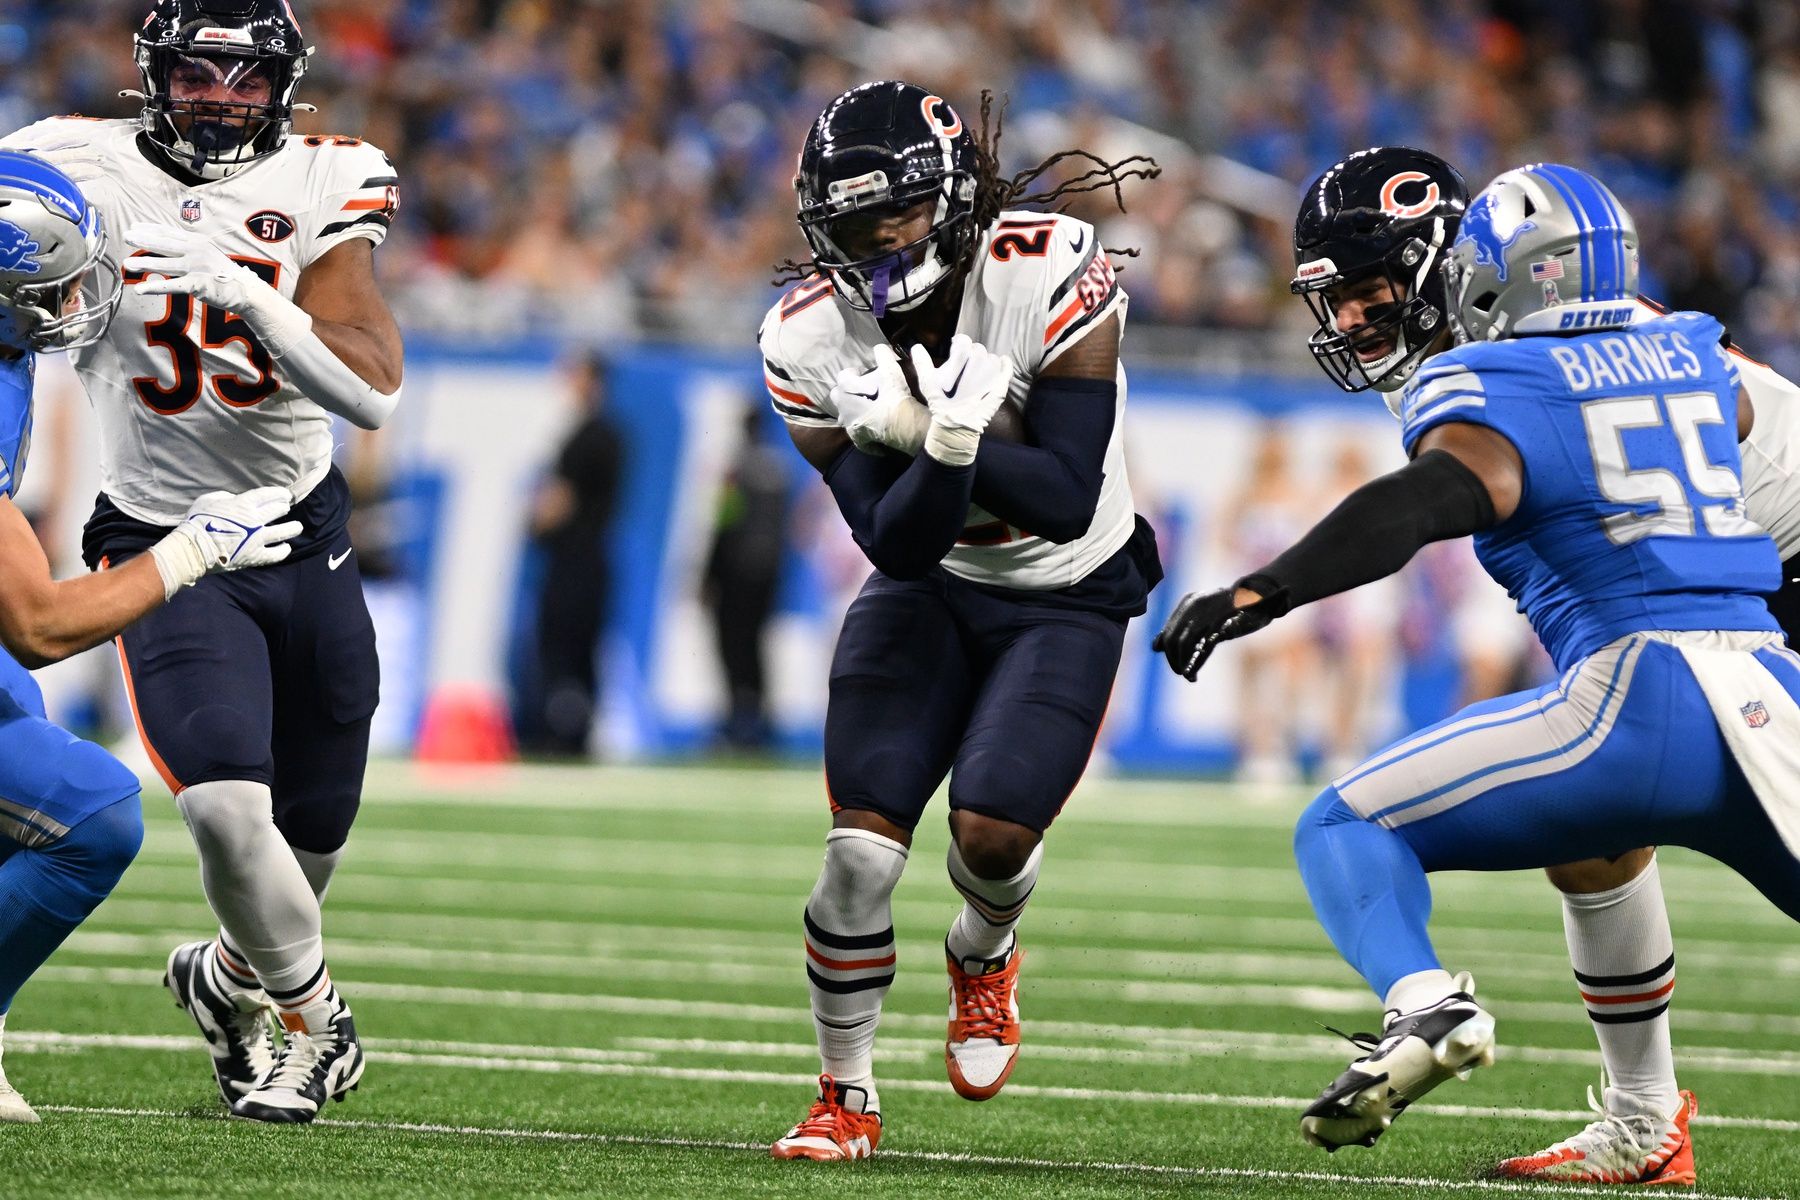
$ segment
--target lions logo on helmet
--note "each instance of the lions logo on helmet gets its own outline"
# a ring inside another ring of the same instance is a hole
[[[1439,268],[1442,253],[1455,235],[1469,195],[1455,168],[1433,154],[1406,147],[1376,147],[1353,154],[1325,171],[1308,187],[1296,221],[1294,240],[1296,270],[1290,289],[1305,299],[1319,324],[1308,345],[1321,368],[1344,390],[1398,392],[1448,326]],[[1391,300],[1368,305],[1361,323],[1348,330],[1339,327],[1338,302],[1345,289],[1383,277]]]
[[[972,251],[978,234],[973,217],[977,159],[974,138],[949,102],[914,85],[892,80],[862,84],[831,101],[813,125],[802,150],[795,180],[799,223],[813,254],[813,263],[849,306],[880,316],[914,307],[952,276]],[[842,247],[835,226],[847,216],[901,210],[928,201],[936,203],[928,232],[911,244],[871,257],[855,258]]]
[[[1528,333],[1622,327],[1632,321],[1639,273],[1637,232],[1632,218],[1607,187],[1583,171],[1557,164],[1535,164],[1502,173],[1474,199],[1443,265],[1450,318],[1463,340],[1487,341]]]
[[[142,125],[147,138],[186,171],[203,179],[222,179],[280,148],[289,133],[294,108],[293,95],[310,54],[287,0],[159,0],[135,36],[135,55],[142,82]]]
[[[88,204],[79,187],[60,170],[36,156],[16,151],[0,151],[0,344],[13,349],[39,351],[66,350],[90,344],[103,335],[122,296],[122,282],[117,265],[106,256],[107,242],[99,212]]]

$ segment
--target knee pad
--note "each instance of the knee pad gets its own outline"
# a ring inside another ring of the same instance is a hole
[[[272,797],[267,785],[243,780],[225,780],[196,784],[185,789],[177,798],[177,805],[204,860],[221,855],[226,861],[245,857],[251,852],[257,839],[273,827]]]
[[[870,831],[855,829],[835,829],[828,835],[824,867],[807,909],[822,926],[846,933],[862,933],[872,920],[885,928],[890,897],[905,867],[908,851],[902,844]]]

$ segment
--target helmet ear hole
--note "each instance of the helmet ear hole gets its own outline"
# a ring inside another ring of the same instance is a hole
[[[1523,210],[1524,216],[1529,217],[1533,216],[1537,213],[1537,208],[1531,197],[1527,194],[1522,197],[1523,203]]]
[[[1484,314],[1489,313],[1499,298],[1498,293],[1494,291],[1489,291],[1484,293],[1471,302],[1470,307]]]

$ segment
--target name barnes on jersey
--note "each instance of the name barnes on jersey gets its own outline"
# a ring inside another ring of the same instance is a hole
[[[954,330],[1012,361],[1014,372],[1008,402],[1024,408],[1036,375],[1115,312],[1123,323],[1128,300],[1091,225],[1070,216],[1031,211],[1007,211],[981,236],[960,303]],[[1100,502],[1086,534],[1062,545],[1004,523],[978,506],[970,507],[963,537],[943,560],[944,569],[976,583],[1036,591],[1066,588],[1083,578],[1130,541],[1136,526],[1124,459],[1122,433],[1127,381],[1122,365],[1117,373],[1116,417],[1106,452]],[[875,367],[874,348],[887,341],[875,317],[835,300],[829,279],[810,278],[789,291],[767,312],[759,335],[773,407],[791,425],[827,428],[840,426],[828,394],[839,372],[848,367],[862,373]]]
[[[298,500],[311,492],[330,469],[333,417],[280,376],[243,320],[182,295],[145,295],[128,286],[108,337],[75,353],[75,363],[99,421],[103,443],[102,490],[127,515],[156,526],[177,524],[193,494],[220,488],[235,490],[272,483],[288,486]],[[292,300],[301,272],[331,249],[356,237],[380,245],[397,210],[399,177],[381,149],[353,137],[291,136],[277,150],[222,179],[188,183],[167,172],[162,155],[140,143],[140,121],[55,116],[0,139],[0,146],[32,151],[72,174],[115,233],[141,223],[176,224],[208,239]],[[120,264],[127,283],[139,281],[127,258]]]

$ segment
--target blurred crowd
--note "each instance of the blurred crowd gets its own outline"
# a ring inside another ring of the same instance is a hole
[[[1747,347],[1793,373],[1800,365],[1800,5],[1776,0],[957,0],[295,0],[315,56],[301,95],[321,110],[298,119],[306,131],[359,133],[390,151],[405,179],[402,214],[381,264],[409,326],[498,339],[542,332],[604,340],[649,336],[743,342],[770,300],[771,264],[802,249],[791,220],[793,158],[810,120],[830,96],[860,79],[901,75],[932,86],[973,113],[984,86],[1010,98],[1004,165],[1019,169],[1064,146],[1156,154],[1167,174],[1130,192],[1131,215],[1106,217],[1107,244],[1143,250],[1128,272],[1135,324],[1231,331],[1292,346],[1305,314],[1288,296],[1290,214],[1301,184],[1347,151],[1378,142],[1416,143],[1460,163],[1475,187],[1505,166],[1549,157],[1597,170],[1633,208],[1645,237],[1646,290],[1675,305],[1707,308],[1732,324]],[[125,116],[135,109],[116,92],[136,84],[128,42],[145,0],[0,0],[0,122],[9,128],[56,111]],[[1077,211],[1103,218],[1107,201],[1090,196]]]

